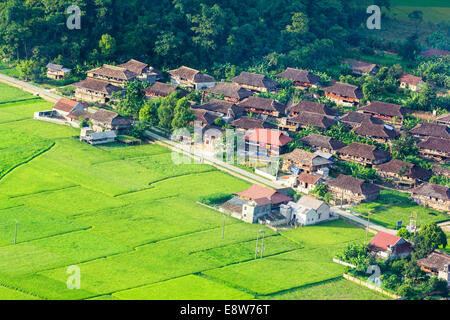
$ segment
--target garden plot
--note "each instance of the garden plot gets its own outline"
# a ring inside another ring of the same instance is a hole
[[[253,299],[253,296],[244,292],[237,290],[216,282],[200,277],[192,275],[187,276],[151,285],[120,292],[113,294],[113,296],[121,299],[140,300],[211,300],[244,300]]]
[[[31,94],[14,87],[12,87],[0,82],[0,105],[3,103],[20,101],[30,99],[34,99],[35,97]]]
[[[39,298],[22,292],[12,289],[7,288],[2,286],[0,286],[0,300],[39,300]]]
[[[366,217],[367,217],[367,213],[372,212],[369,219],[374,223],[388,228],[395,229],[398,221],[402,221],[404,226],[409,224],[411,214],[417,214],[419,224],[428,224],[434,222],[439,222],[446,221],[450,219],[447,214],[428,208],[420,206],[411,200],[409,194],[390,190],[382,190],[379,199],[376,201],[368,203],[363,203],[357,206],[352,207],[352,211],[359,213]]]

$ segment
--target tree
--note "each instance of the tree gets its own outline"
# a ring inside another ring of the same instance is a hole
[[[157,125],[159,121],[158,116],[158,109],[161,103],[161,99],[159,98],[157,99],[153,99],[146,102],[139,112],[139,120],[142,122],[151,126]]]
[[[35,61],[30,59],[30,60],[21,60],[17,66],[17,69],[21,78],[28,80],[35,78],[37,70],[37,65]]]
[[[441,246],[444,248],[447,246],[447,238],[445,233],[437,224],[433,223],[432,224],[428,224],[421,227],[416,236],[413,237],[414,247],[415,252],[414,253],[415,258],[418,259],[426,257],[430,253]]]
[[[125,98],[119,98],[119,102],[117,106],[118,111],[123,114],[137,118],[139,115],[140,110],[144,104],[145,95],[143,91],[145,84],[140,81],[134,81],[132,82],[128,82],[126,87]]]
[[[409,61],[414,60],[417,53],[420,49],[419,45],[417,41],[418,37],[417,33],[410,35],[404,42],[400,44],[399,49],[399,54],[404,60]]]
[[[113,37],[108,34],[103,34],[100,41],[99,42],[99,46],[101,53],[107,57],[110,57],[115,53],[116,49],[116,41]]]
[[[178,94],[176,91],[171,93],[166,97],[162,99],[161,103],[158,108],[158,112],[159,126],[168,130],[172,129],[172,121],[174,118],[174,110],[176,106],[178,99]]]
[[[392,154],[394,158],[400,159],[404,159],[409,156],[413,155],[414,156],[418,154],[418,150],[417,145],[414,139],[409,135],[404,133],[397,139],[392,141]]]
[[[291,24],[286,26],[286,30],[290,33],[293,33],[299,35],[303,35],[308,32],[309,28],[308,23],[309,25],[309,19],[307,15],[305,13],[301,12],[294,12],[291,18],[292,22]]]
[[[194,111],[190,110],[190,106],[191,106],[188,100],[184,97],[178,101],[174,110],[174,117],[172,121],[172,128],[175,129],[185,128],[190,121],[191,123],[194,119],[195,121],[195,116]]]
[[[410,238],[411,234],[405,227],[400,228],[397,232],[397,236],[402,237],[406,239]]]

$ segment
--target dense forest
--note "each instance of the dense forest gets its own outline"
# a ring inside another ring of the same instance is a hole
[[[331,63],[338,61],[343,49],[357,45],[361,42],[360,30],[367,20],[366,6],[361,5],[364,1],[354,0],[225,0],[218,2],[211,0],[131,0],[125,1],[103,0],[0,0],[0,57],[13,60],[32,59],[44,63],[51,61],[74,67],[85,64],[90,66],[109,61],[124,60],[131,57],[143,60],[161,68],[178,66],[184,64],[203,69],[226,64],[242,66],[254,65],[262,61],[269,65],[285,61],[292,65],[320,70]],[[81,29],[68,30],[66,24],[69,15],[65,10],[71,5],[78,5],[81,9]],[[389,0],[370,1],[388,8]]]

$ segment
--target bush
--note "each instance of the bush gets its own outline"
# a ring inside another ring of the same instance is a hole
[[[206,196],[203,196],[198,199],[198,202],[208,205],[212,206],[216,206],[224,203],[232,198],[232,195],[230,194],[220,193],[217,193]]]

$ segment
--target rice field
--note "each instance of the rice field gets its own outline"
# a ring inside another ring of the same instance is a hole
[[[32,96],[0,84],[0,170],[0,299],[251,299],[256,299],[333,279],[342,275],[344,268],[330,261],[336,251],[349,242],[362,240],[366,233],[339,220],[315,227],[276,232],[259,225],[249,225],[233,218],[226,219],[225,236],[222,240],[223,215],[196,203],[199,197],[217,192],[232,193],[246,189],[250,184],[207,165],[196,164],[177,166],[172,163],[170,150],[158,145],[124,147],[118,144],[95,147],[80,143],[76,138],[79,133],[76,129],[32,120],[33,112],[49,109],[51,105],[39,99],[28,100]],[[67,268],[72,265],[79,266],[81,274],[81,289],[72,291],[67,288]],[[263,259],[254,259],[257,233],[262,229],[266,231],[265,249]],[[325,299],[325,292],[304,296]],[[341,290],[352,287],[351,282],[342,282]],[[288,299],[298,299],[299,295],[284,297]]]

